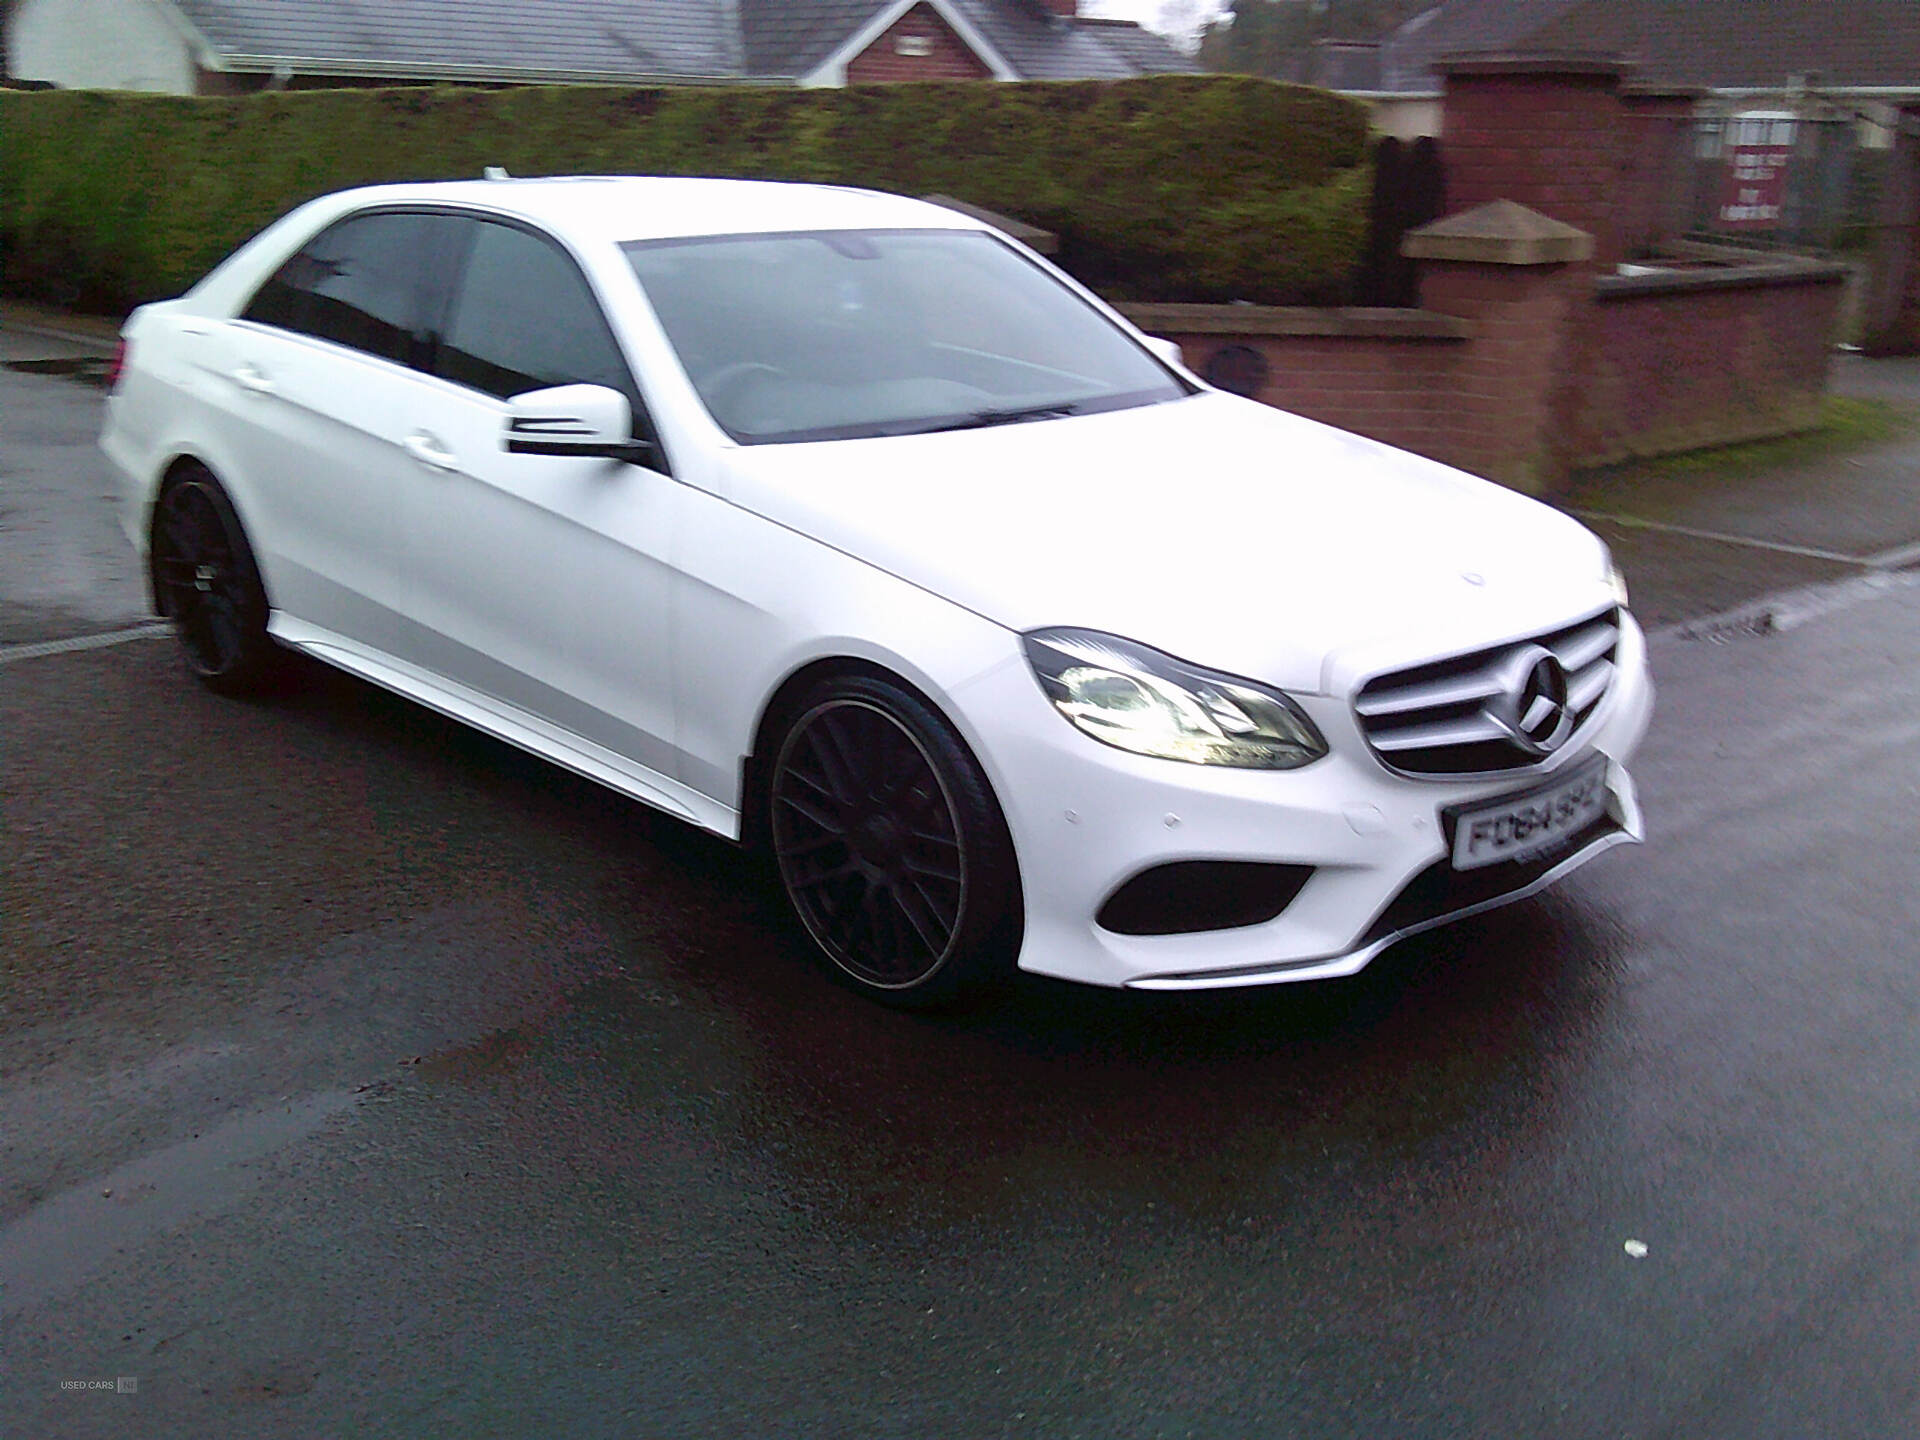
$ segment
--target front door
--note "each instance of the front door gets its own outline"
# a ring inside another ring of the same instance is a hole
[[[427,379],[411,394],[404,429],[414,462],[402,503],[415,624],[403,658],[659,775],[675,774],[668,617],[671,576],[669,552],[684,492],[667,474],[611,460],[511,454],[503,448],[507,396],[571,382],[607,385],[627,395],[639,413],[639,393],[597,298],[576,261],[547,235],[510,223],[462,218],[464,260]]]

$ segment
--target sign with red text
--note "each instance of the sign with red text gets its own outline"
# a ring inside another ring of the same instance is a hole
[[[1716,216],[1719,227],[1746,230],[1777,228],[1783,221],[1787,173],[1793,152],[1796,124],[1794,116],[1783,112],[1752,112],[1729,119],[1724,138],[1725,176]]]

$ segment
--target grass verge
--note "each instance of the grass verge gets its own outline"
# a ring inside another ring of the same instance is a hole
[[[1647,477],[1680,477],[1728,473],[1750,473],[1778,469],[1845,454],[1920,433],[1920,409],[1877,398],[1828,395],[1824,401],[1820,423],[1810,429],[1775,438],[1705,448],[1606,467],[1593,475],[1628,472]]]

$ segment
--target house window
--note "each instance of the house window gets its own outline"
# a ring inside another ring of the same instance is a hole
[[[932,38],[924,35],[902,35],[896,38],[894,49],[899,54],[907,57],[920,58],[931,56],[934,48]]]

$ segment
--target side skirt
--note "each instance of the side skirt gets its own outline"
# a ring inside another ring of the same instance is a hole
[[[269,620],[268,632],[282,644],[382,687],[638,801],[732,840],[740,838],[740,813],[683,784],[506,703],[484,695],[276,610]]]

